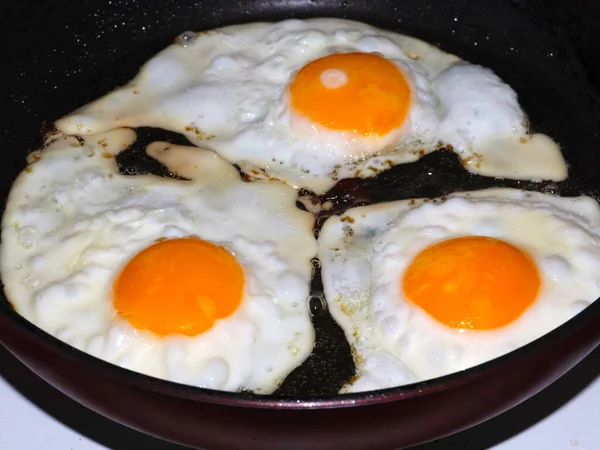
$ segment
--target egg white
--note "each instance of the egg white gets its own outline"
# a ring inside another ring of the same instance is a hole
[[[325,295],[332,315],[343,329],[352,347],[358,373],[353,383],[343,387],[343,393],[385,388],[433,378],[465,369],[502,355],[528,343],[562,324],[600,297],[600,205],[590,197],[562,198],[544,194],[510,189],[490,189],[476,192],[458,193],[435,201],[408,200],[351,209],[341,217],[332,217],[326,221],[319,237],[319,253]],[[443,240],[470,235],[493,237],[507,241],[529,253],[540,271],[541,288],[536,302],[515,322],[496,330],[482,331],[452,329],[442,325],[408,300],[401,287],[401,280],[410,263],[422,250]]]
[[[72,137],[60,137],[43,150],[32,155],[28,166],[13,185],[2,221],[2,243],[0,247],[0,269],[6,295],[18,313],[42,329],[69,344],[92,355],[125,368],[164,379],[201,387],[230,391],[249,389],[261,394],[274,391],[284,377],[311,353],[314,342],[314,333],[307,306],[312,257],[316,254],[316,242],[312,233],[313,216],[295,208],[296,192],[283,184],[266,182],[244,183],[234,168],[211,151],[154,142],[147,152],[190,181],[161,178],[151,175],[129,176],[119,174],[114,156],[134,141],[135,133],[131,130],[114,130],[103,134],[86,137],[85,144]],[[158,239],[195,236],[225,247],[234,254],[244,273],[244,293],[240,307],[229,317],[218,320],[211,329],[195,337],[172,335],[162,338],[148,331],[137,330],[115,312],[112,300],[112,284],[119,271],[131,257]]]
[[[531,138],[513,90],[488,70],[467,64],[455,69],[460,59],[420,40],[356,22],[338,19],[310,19],[239,25],[194,34],[186,33],[173,44],[147,62],[136,77],[125,86],[59,120],[56,126],[67,134],[97,133],[118,127],[155,126],[185,134],[191,142],[214,150],[255,177],[276,178],[296,187],[306,187],[318,193],[328,190],[338,179],[356,176],[368,177],[397,164],[410,162],[446,144],[456,149],[468,170],[486,175],[523,179],[565,179],[567,170],[558,146],[547,137]],[[375,52],[389,59],[404,73],[413,93],[406,122],[398,129],[378,138],[365,138],[352,133],[333,131],[305,121],[290,110],[287,87],[296,71],[314,59],[340,52]]]

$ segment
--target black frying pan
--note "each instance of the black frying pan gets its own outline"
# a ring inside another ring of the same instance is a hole
[[[571,3],[567,0],[525,1],[521,0],[457,1],[393,1],[287,0],[240,2],[226,0],[213,4],[201,1],[90,1],[78,4],[60,0],[37,0],[3,7],[0,19],[0,56],[3,61],[0,88],[0,164],[5,169],[0,188],[4,199],[17,173],[25,166],[25,154],[41,145],[43,133],[50,129],[53,120],[129,81],[145,61],[170,43],[181,31],[208,29],[229,24],[296,17],[334,16],[357,20],[419,37],[474,63],[490,67],[517,91],[521,105],[529,116],[534,131],[548,134],[560,143],[569,166],[569,179],[559,183],[498,180],[466,173],[455,154],[442,151],[430,154],[416,163],[400,165],[369,180],[344,180],[321,198],[335,201],[335,213],[356,205],[408,198],[441,196],[450,192],[500,186],[547,192],[568,196],[587,194],[600,198],[600,96],[600,44],[593,32],[600,29],[600,13],[591,0]],[[288,377],[274,396],[283,399],[332,400],[339,389],[355,372],[347,341],[319,299],[310,304],[318,342],[311,357]],[[138,141],[118,159],[122,171],[129,173],[153,172],[165,176],[165,168],[144,156],[145,145],[155,140],[188,143],[182,136],[157,129],[138,129]],[[17,319],[5,301],[0,300],[0,340],[2,336],[2,318],[23,333],[33,336],[33,327]],[[321,288],[318,266],[311,286],[317,295]],[[581,320],[597,319],[599,310],[590,308]],[[360,401],[372,399],[371,393],[353,396]],[[324,217],[316,217],[317,230]]]

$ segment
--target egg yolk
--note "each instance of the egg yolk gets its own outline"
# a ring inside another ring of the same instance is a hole
[[[197,335],[211,328],[217,319],[226,317],[233,313],[241,303],[244,281],[243,270],[232,254],[222,247],[200,239],[190,237],[160,241],[146,248],[133,257],[125,266],[116,279],[113,287],[114,305],[119,314],[126,319],[137,329],[148,330],[160,336],[172,334]]]
[[[444,241],[423,250],[411,263],[403,278],[403,288],[407,298],[435,319],[449,327],[480,330],[494,329],[507,325],[519,317],[536,299],[540,286],[540,278],[533,260],[522,250],[504,241],[488,237],[475,236],[456,238]]]
[[[289,86],[291,105],[295,111],[305,116],[313,122],[332,130],[342,130],[349,131],[365,136],[381,136],[402,125],[407,115],[411,98],[410,87],[404,75],[398,67],[390,61],[376,54],[366,53],[342,53],[331,55],[312,61],[300,69]]]

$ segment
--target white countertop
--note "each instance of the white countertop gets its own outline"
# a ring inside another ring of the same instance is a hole
[[[71,400],[44,382],[26,368],[0,345],[0,450],[131,450],[135,449],[152,450],[185,450],[185,448],[152,438],[129,429],[100,416]],[[498,450],[600,450],[600,347],[579,365],[551,386],[528,401],[500,416],[474,428],[434,443],[418,446],[413,450],[480,450],[486,448]]]

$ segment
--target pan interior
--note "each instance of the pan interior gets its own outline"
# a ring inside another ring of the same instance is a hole
[[[536,183],[494,179],[471,174],[465,171],[454,153],[442,151],[429,154],[418,162],[397,166],[369,180],[345,179],[320,199],[335,203],[334,213],[353,206],[400,199],[442,196],[451,192],[496,187],[512,187],[567,196],[588,195],[600,198],[597,169],[600,165],[600,102],[596,86],[600,80],[600,42],[592,38],[592,18],[599,17],[566,0],[530,1],[518,0],[462,1],[412,0],[382,2],[339,0],[260,0],[249,3],[227,0],[214,4],[208,1],[162,1],[149,8],[134,0],[115,2],[96,1],[84,2],[75,8],[65,0],[41,1],[13,5],[0,16],[0,52],[4,57],[0,88],[2,107],[0,127],[0,163],[4,171],[0,184],[1,195],[5,199],[12,183],[25,164],[25,155],[41,145],[42,126],[123,84],[134,76],[141,64],[172,41],[173,37],[187,30],[201,30],[250,21],[272,21],[295,17],[343,17],[419,37],[469,61],[489,67],[514,88],[535,132],[548,134],[560,143],[569,167],[569,177],[566,181]],[[343,333],[322,304],[319,268],[316,264],[312,285],[313,295],[310,307],[317,336],[315,350],[308,360],[288,377],[274,395],[300,398],[333,395],[355,373],[350,350]],[[118,159],[121,169],[129,173],[149,172],[170,176],[161,165],[140,156],[145,145],[155,140],[188,143],[182,136],[162,130],[138,128],[138,141]],[[0,309],[7,312],[10,304],[2,297]]]

